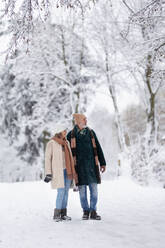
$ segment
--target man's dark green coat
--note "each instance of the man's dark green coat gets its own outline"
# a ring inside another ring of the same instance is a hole
[[[75,136],[76,140],[76,169],[78,176],[78,181],[79,181],[78,185],[87,185],[90,183],[99,183],[97,176],[97,175],[94,152],[90,133],[91,130],[88,128],[81,130],[77,127],[79,126],[75,126],[74,129]],[[97,150],[98,157],[100,165],[101,166],[106,165],[106,163],[103,152],[96,135],[94,131],[92,130],[95,139]],[[70,131],[67,136],[68,141],[71,143],[71,131]]]

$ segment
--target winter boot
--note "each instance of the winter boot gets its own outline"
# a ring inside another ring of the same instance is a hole
[[[89,211],[88,210],[84,210],[82,218],[82,220],[88,220],[89,218]]]
[[[101,216],[99,216],[95,210],[92,210],[90,214],[90,219],[97,220],[101,220]]]
[[[70,221],[71,219],[71,217],[67,216],[67,209],[61,209],[61,219],[64,220]]]
[[[62,220],[61,217],[61,209],[54,209],[54,214],[53,218],[55,222],[58,222]]]

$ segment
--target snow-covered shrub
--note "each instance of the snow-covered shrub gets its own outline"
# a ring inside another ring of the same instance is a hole
[[[147,156],[146,149],[146,148],[143,142],[145,140],[140,140],[137,144],[133,145],[130,147],[131,159],[131,174],[134,179],[139,183],[143,185],[147,185],[148,183],[148,164],[146,154]]]
[[[151,165],[152,169],[153,179],[154,180],[156,179],[160,184],[161,185],[164,187],[165,187],[165,145],[160,145],[155,152],[152,157]]]
[[[148,142],[146,138],[144,136],[139,138],[139,141],[135,144],[131,146],[129,150],[131,155],[131,174],[133,179],[142,185],[150,185],[159,184],[164,187],[165,183],[165,145],[163,144],[156,144],[151,146]]]

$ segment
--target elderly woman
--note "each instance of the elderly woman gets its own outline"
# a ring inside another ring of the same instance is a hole
[[[71,217],[67,216],[67,211],[68,195],[69,189],[73,180],[76,184],[77,182],[77,175],[75,171],[73,158],[69,144],[69,143],[66,139],[66,127],[63,125],[59,125],[61,126],[56,126],[55,130],[55,134],[53,138],[47,143],[45,155],[45,176],[46,174],[44,181],[47,182],[51,181],[52,190],[53,189],[57,189],[56,206],[54,210],[54,214],[53,219],[57,222],[63,220],[71,220]]]

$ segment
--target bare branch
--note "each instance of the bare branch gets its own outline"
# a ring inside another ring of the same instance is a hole
[[[133,15],[135,13],[132,9],[128,4],[126,1],[127,0],[122,0],[122,1],[124,4]]]

